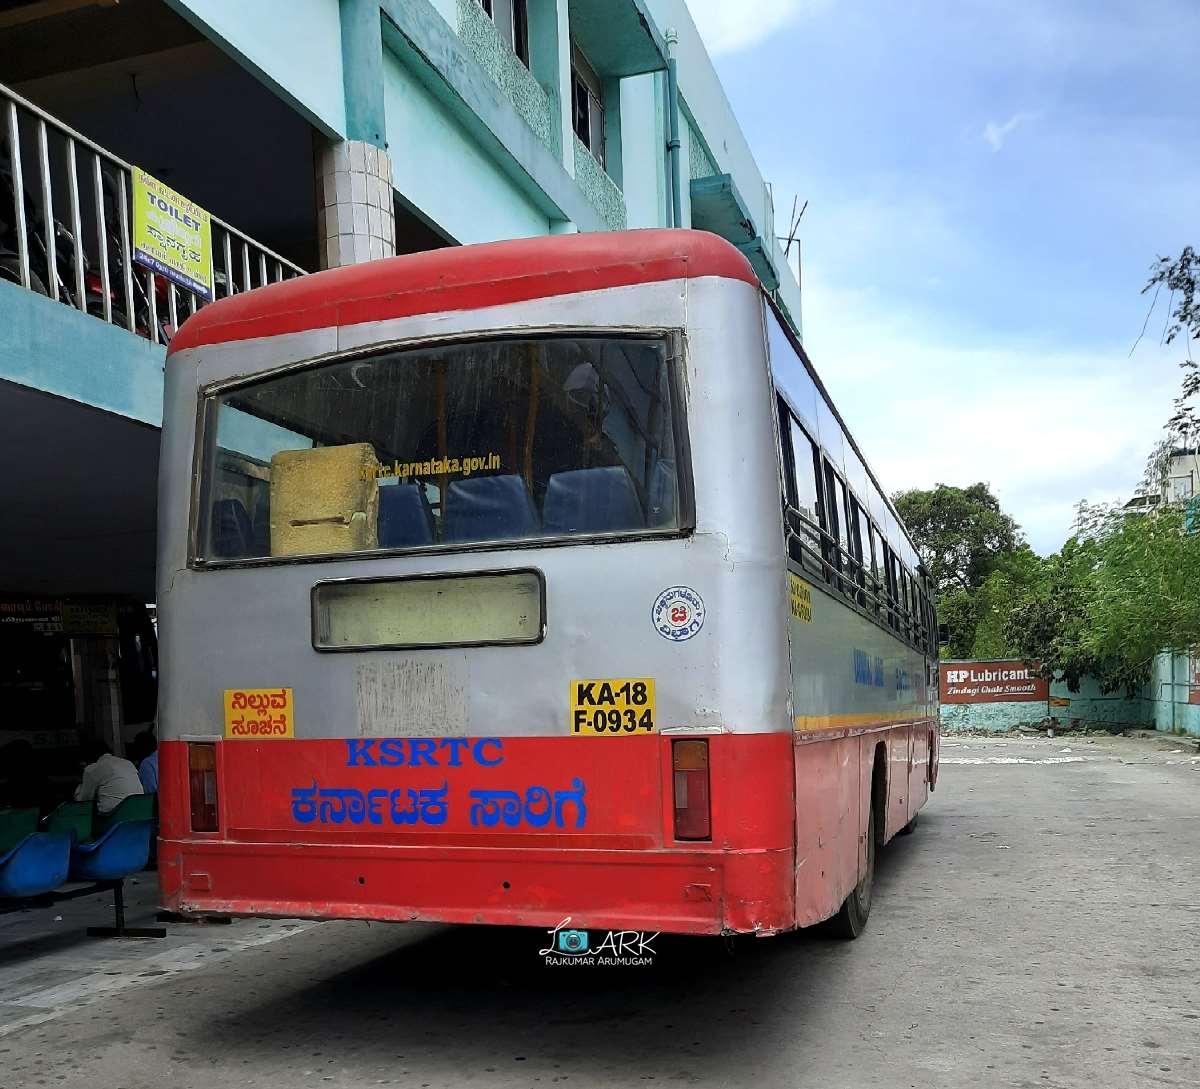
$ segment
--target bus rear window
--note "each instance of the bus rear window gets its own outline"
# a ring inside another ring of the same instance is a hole
[[[453,343],[394,351],[298,369],[209,396],[206,414],[207,445],[198,538],[200,558],[209,561],[260,559],[566,537],[677,531],[682,528],[668,342],[661,338],[542,337]]]

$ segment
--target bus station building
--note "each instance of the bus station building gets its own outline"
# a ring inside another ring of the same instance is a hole
[[[129,694],[129,627],[95,620],[154,600],[158,448],[165,348],[176,327],[206,301],[320,269],[453,245],[553,234],[680,226],[708,229],[736,245],[799,333],[800,284],[780,242],[773,198],[682,0],[26,0],[0,11],[0,478],[5,531],[0,541],[0,590],[17,620],[0,628],[0,741],[31,734],[39,745],[62,745],[85,726],[120,747],[145,726],[153,705],[142,684],[155,667],[140,635],[138,696]],[[130,260],[138,241],[136,197],[153,183],[212,222],[203,280],[192,289]]]

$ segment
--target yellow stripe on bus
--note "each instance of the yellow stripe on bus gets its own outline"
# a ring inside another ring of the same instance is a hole
[[[852,729],[858,727],[881,727],[905,723],[923,721],[932,716],[917,711],[905,714],[882,715],[876,712],[866,712],[811,716],[797,715],[794,720],[794,730],[803,733],[841,729]]]

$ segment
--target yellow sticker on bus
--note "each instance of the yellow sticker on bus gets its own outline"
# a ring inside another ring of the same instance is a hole
[[[241,689],[224,691],[224,735],[226,739],[265,740],[294,737],[294,702],[292,688],[272,689]]]
[[[790,614],[792,619],[805,623],[812,623],[812,590],[810,585],[794,573],[788,572],[788,581]]]
[[[649,678],[618,678],[614,679],[583,679],[570,681],[570,728],[573,736],[609,736],[654,733],[656,729],[655,714],[655,681]]]

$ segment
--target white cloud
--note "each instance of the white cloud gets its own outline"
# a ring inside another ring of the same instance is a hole
[[[993,152],[997,152],[1001,149],[1009,135],[1020,125],[1037,119],[1040,115],[1036,113],[1026,112],[1020,112],[1013,115],[1000,125],[990,119],[983,129],[983,138],[990,146]]]
[[[830,289],[809,279],[804,302],[806,344],[817,368],[887,491],[945,483],[962,486],[982,480],[991,484],[1005,509],[1023,526],[1032,545],[1042,553],[1056,550],[1070,533],[1076,502],[1127,499],[1141,477],[1144,460],[1167,418],[1179,378],[1170,353],[1149,349],[1130,360],[1128,343],[1073,350],[1015,339],[999,344],[970,343],[934,327],[923,329],[870,292]]]
[[[831,0],[754,0],[752,5],[731,0],[688,0],[687,6],[709,52],[713,56],[745,49],[767,38],[778,30],[803,17],[816,14],[830,6]]]

